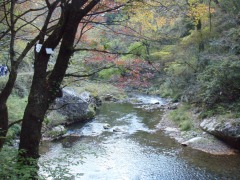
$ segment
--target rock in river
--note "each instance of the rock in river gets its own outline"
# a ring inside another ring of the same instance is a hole
[[[235,119],[219,120],[216,118],[212,118],[208,119],[205,119],[200,125],[201,128],[205,131],[213,135],[222,140],[228,144],[238,149],[240,149],[240,119]]]
[[[103,128],[106,129],[110,129],[112,127],[110,125],[106,123],[106,124],[103,125]]]
[[[94,118],[96,112],[95,111],[99,104],[99,101],[88,92],[84,92],[80,94],[77,94],[74,90],[67,88],[65,88],[61,91],[63,91],[63,95],[61,98],[57,98],[54,102],[50,108],[54,110],[49,111],[47,118],[48,118],[50,122],[49,121],[50,126],[55,126],[61,124],[68,125],[72,123],[83,121]]]

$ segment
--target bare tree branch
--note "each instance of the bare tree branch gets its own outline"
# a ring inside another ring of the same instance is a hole
[[[113,68],[116,66],[114,65],[110,65],[108,66],[104,66],[97,69],[92,72],[91,72],[87,74],[80,74],[82,75],[77,74],[78,72],[73,73],[69,74],[65,74],[65,77],[81,77],[79,78],[84,77],[88,77],[92,76],[97,73],[103,70]]]
[[[11,123],[8,125],[8,129],[13,126],[13,125],[18,124],[22,122],[22,119],[15,121]]]
[[[129,53],[121,52],[112,52],[104,50],[95,49],[81,48],[77,48],[73,50],[75,51],[73,52],[82,51],[89,51],[102,53],[111,54],[122,55],[126,55],[133,54],[131,53],[127,52]]]

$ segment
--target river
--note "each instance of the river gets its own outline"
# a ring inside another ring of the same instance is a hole
[[[134,105],[126,103],[104,103],[101,107],[95,119],[85,124],[76,124],[69,127],[68,133],[81,136],[68,138],[54,142],[47,142],[43,143],[41,149],[42,155],[40,161],[53,161],[53,169],[58,167],[62,168],[62,173],[68,172],[80,180],[164,180],[217,179],[240,179],[240,155],[222,156],[212,155],[182,146],[168,137],[161,131],[155,127],[159,123],[162,113],[159,109],[152,112],[147,112],[140,108],[138,108]],[[164,100],[141,95],[140,99],[145,103],[156,103],[156,101],[165,104]],[[110,125],[110,129],[104,129],[105,123]]]

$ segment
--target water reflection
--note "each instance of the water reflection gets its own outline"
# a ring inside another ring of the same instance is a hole
[[[51,149],[41,157],[45,159],[55,158],[65,154],[70,154],[68,161],[73,162],[67,166],[73,175],[80,175],[75,179],[92,180],[140,180],[181,179],[240,179],[240,174],[239,170],[240,160],[239,155],[233,156],[215,156],[204,153],[181,146],[161,132],[154,129],[160,118],[159,111],[149,113],[139,109],[135,109],[133,105],[127,104],[117,104],[112,103],[104,104],[101,108],[100,113],[93,121],[88,123],[82,127],[82,125],[75,125],[70,128],[69,132],[80,135],[73,140],[69,139],[56,142],[48,146]],[[72,164],[81,158],[85,161],[83,164]],[[105,123],[109,124],[111,128],[107,129],[102,128]],[[117,132],[113,132],[114,127],[118,127],[121,131]],[[65,145],[70,142],[69,146]]]

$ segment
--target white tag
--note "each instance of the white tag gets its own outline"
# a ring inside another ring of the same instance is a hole
[[[36,52],[38,52],[39,53],[42,47],[42,44],[36,44]]]
[[[51,49],[53,48],[46,48],[46,53],[49,54],[53,54],[55,52]]]

